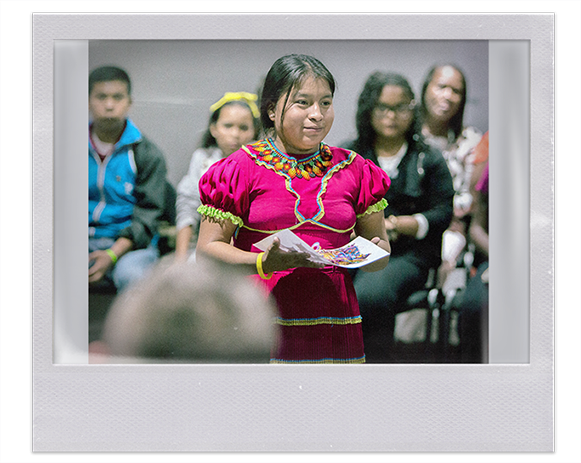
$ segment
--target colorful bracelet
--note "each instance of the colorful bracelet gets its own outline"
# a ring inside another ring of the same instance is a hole
[[[117,262],[118,258],[114,251],[113,250],[109,248],[110,249],[106,249],[105,251],[110,257],[114,265]]]
[[[263,279],[268,280],[272,277],[273,273],[272,272],[266,275],[264,273],[262,266],[262,256],[266,253],[262,252],[257,255],[256,264],[257,269],[259,276]]]

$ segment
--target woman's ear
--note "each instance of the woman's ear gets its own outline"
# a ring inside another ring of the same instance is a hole
[[[210,134],[216,139],[216,123],[211,123],[209,127]]]
[[[269,119],[274,122],[276,117],[275,106],[273,105],[271,105],[268,110],[267,112],[268,112]]]

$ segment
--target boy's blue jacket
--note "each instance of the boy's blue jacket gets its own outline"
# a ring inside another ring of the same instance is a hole
[[[116,144],[113,153],[101,161],[89,137],[89,237],[107,237],[114,238],[125,237],[133,241],[133,249],[146,248],[157,231],[158,222],[163,214],[165,200],[166,166],[164,157],[160,150],[140,132],[131,120],[127,119],[125,128],[120,139]]]

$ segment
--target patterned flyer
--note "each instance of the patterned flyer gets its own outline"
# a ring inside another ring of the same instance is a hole
[[[285,251],[291,251],[306,252],[311,255],[310,260],[316,262],[347,268],[357,268],[365,266],[390,254],[365,238],[359,236],[347,244],[339,248],[333,249],[322,249],[317,242],[312,247],[300,238],[290,230],[285,229],[270,236],[256,243],[255,246],[262,251],[266,251],[276,237],[280,238],[280,248]]]

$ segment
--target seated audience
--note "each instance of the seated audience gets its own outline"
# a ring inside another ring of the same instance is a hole
[[[437,268],[441,261],[442,234],[449,225],[452,217],[454,192],[450,172],[442,155],[425,144],[421,138],[417,124],[417,109],[413,91],[407,80],[401,75],[376,72],[369,77],[359,97],[356,119],[358,138],[345,145],[378,165],[388,174],[392,184],[385,197],[388,203],[385,213],[384,225],[389,236],[392,249],[389,264],[384,269],[374,273],[357,272],[354,277],[354,283],[361,310],[365,350],[368,362],[390,362],[394,336],[395,314],[406,309],[405,303],[409,295],[425,285],[430,268]]]
[[[443,265],[440,272],[440,285],[444,282],[448,274],[454,267],[457,259],[466,244],[466,229],[473,200],[470,188],[470,182],[473,165],[473,151],[483,135],[477,128],[463,125],[464,113],[467,97],[467,86],[464,74],[458,67],[451,65],[436,65],[428,72],[422,87],[420,114],[421,113],[422,132],[425,142],[433,148],[439,150],[445,159],[452,176],[455,191],[454,202],[454,214],[451,225],[444,235],[443,250]]]
[[[149,139],[145,137],[128,116],[131,105],[131,82],[126,72],[118,67],[107,66],[94,69],[89,76],[89,102],[90,120],[88,149],[89,155],[89,284],[113,286],[119,293],[135,281],[143,277],[146,271],[154,265],[159,256],[154,238],[157,232],[158,222],[164,212],[166,180],[166,164],[162,153]]]
[[[489,277],[488,265],[489,245],[488,222],[488,203],[489,165],[487,160],[483,170],[475,184],[475,200],[469,232],[469,237],[475,248],[475,256],[474,263],[475,273],[469,281],[466,288],[462,294],[459,312],[459,330],[461,345],[461,362],[466,363],[486,363],[488,359],[488,323]],[[488,150],[488,132],[477,149]]]
[[[241,92],[234,93],[228,92],[218,101],[210,107],[211,114],[208,126],[202,140],[201,147],[193,153],[188,172],[178,185],[176,205],[177,219],[176,227],[177,231],[175,258],[178,262],[187,259],[192,241],[193,236],[197,235],[201,217],[197,210],[201,203],[198,185],[200,179],[212,164],[219,160],[228,156],[241,147],[256,139],[258,135],[259,125],[259,111],[256,104],[257,96],[251,93]]]

